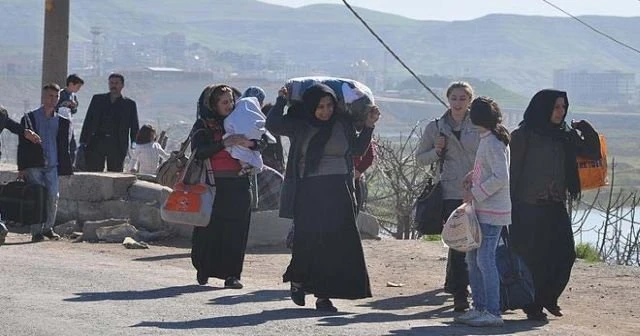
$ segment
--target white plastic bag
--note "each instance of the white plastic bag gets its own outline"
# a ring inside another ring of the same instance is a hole
[[[443,243],[452,249],[462,252],[466,252],[479,248],[482,239],[482,235],[474,207],[469,203],[464,203],[451,213],[444,225],[441,236]]]

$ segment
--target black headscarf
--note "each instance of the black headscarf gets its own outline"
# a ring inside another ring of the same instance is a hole
[[[318,129],[318,131],[310,140],[305,156],[305,172],[313,172],[317,171],[321,159],[324,152],[324,148],[332,133],[333,126],[337,117],[337,107],[338,109],[336,94],[329,86],[322,84],[316,84],[306,89],[302,97],[303,105],[303,116],[310,125]],[[315,112],[321,99],[326,96],[332,97],[334,105],[334,112],[329,120],[320,120],[315,117]]]
[[[580,184],[576,156],[577,150],[572,140],[572,133],[574,132],[569,125],[565,122],[566,113],[562,120],[559,124],[555,124],[550,121],[555,105],[557,98],[564,98],[566,105],[566,111],[568,111],[569,104],[566,92],[552,89],[546,89],[540,91],[533,96],[524,114],[523,120],[520,124],[524,129],[541,135],[548,136],[563,143],[565,156],[565,178],[571,199],[576,199],[580,197]]]

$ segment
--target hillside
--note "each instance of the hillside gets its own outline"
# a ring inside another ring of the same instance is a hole
[[[183,32],[189,43],[199,43],[212,49],[267,55],[277,51],[286,52],[290,60],[303,68],[327,70],[334,73],[340,72],[355,60],[366,59],[373,68],[395,79],[406,79],[406,73],[382,48],[357,20],[342,5],[314,5],[295,9],[262,3],[254,0],[197,0],[183,1],[73,0],[72,5],[70,37],[73,42],[90,40],[90,26],[101,26],[105,32],[105,38],[113,40],[118,38],[141,39],[156,37],[172,32]],[[576,67],[597,70],[617,70],[635,73],[640,66],[640,56],[596,34],[569,18],[558,18],[506,15],[490,15],[476,20],[447,22],[414,20],[398,16],[360,9],[360,13],[383,38],[419,73],[458,77],[467,76],[492,80],[505,87],[527,96],[535,89],[552,85],[552,71],[557,68]],[[3,0],[0,4],[0,28],[3,33],[0,37],[0,60],[20,51],[38,59],[42,42],[43,0]],[[640,17],[630,18],[587,16],[582,19],[633,46],[640,47]]]

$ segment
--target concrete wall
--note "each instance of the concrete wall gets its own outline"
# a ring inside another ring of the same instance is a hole
[[[192,226],[174,224],[163,221],[160,216],[160,208],[172,190],[154,183],[138,180],[134,175],[117,173],[94,173],[80,172],[70,176],[60,177],[60,197],[56,223],[61,224],[74,220],[81,224],[87,221],[93,221],[114,218],[127,218],[131,224],[138,228],[153,232],[161,230],[169,231],[176,235],[190,238]],[[253,212],[248,246],[267,245],[282,245],[291,226],[291,220],[279,218],[277,211]],[[377,222],[370,216],[364,215],[359,218],[359,227],[365,238],[377,237]],[[0,170],[0,182],[5,183],[16,179],[18,173],[14,170]]]

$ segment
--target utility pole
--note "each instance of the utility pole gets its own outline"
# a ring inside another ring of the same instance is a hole
[[[66,80],[68,68],[69,17],[70,7],[70,0],[45,0],[45,13],[44,32],[43,55],[42,78],[42,85],[52,82],[64,86]]]

